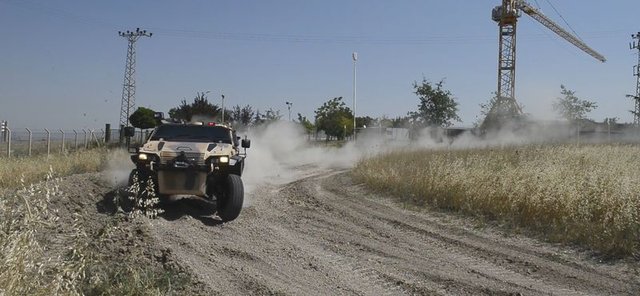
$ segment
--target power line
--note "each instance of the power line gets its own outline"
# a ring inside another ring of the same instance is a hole
[[[470,36],[465,34],[455,35],[448,34],[444,35],[390,36],[364,35],[321,35],[297,34],[238,33],[220,32],[156,27],[147,28],[154,31],[156,35],[168,37],[194,39],[203,39],[237,41],[285,43],[315,43],[361,45],[455,45],[462,44],[491,43],[495,42],[495,35],[491,34]],[[40,3],[35,3],[29,0],[16,1],[8,0],[0,0],[1,1],[21,8],[34,10],[49,16],[72,22],[112,29],[117,29],[119,25],[97,18],[80,15],[55,7]],[[603,32],[591,32],[599,36],[593,38],[612,38],[611,33],[618,32],[626,34],[627,28],[618,30]],[[544,34],[522,36],[521,39],[543,39]],[[576,33],[550,2],[549,3],[571,30]]]
[[[555,7],[549,0],[544,0],[547,2],[563,21],[567,27],[571,30],[576,37],[582,41],[582,39],[566,20]]]

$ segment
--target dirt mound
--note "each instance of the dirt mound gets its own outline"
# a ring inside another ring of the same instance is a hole
[[[112,188],[111,182],[106,182],[104,174],[95,173],[69,176],[55,181],[60,194],[50,200],[50,209],[59,217],[57,223],[51,226],[41,240],[52,258],[68,258],[72,249],[84,258],[82,262],[86,276],[82,283],[81,291],[88,294],[98,294],[102,293],[115,294],[130,292],[135,293],[147,290],[149,285],[158,291],[173,294],[200,294],[202,286],[190,280],[190,275],[172,257],[171,250],[158,243],[150,236],[149,223],[145,217],[133,219],[128,215],[117,211],[112,202],[121,190]],[[180,285],[174,283],[172,287],[158,287],[169,283],[169,281],[181,282],[186,284]],[[128,277],[140,277],[136,279],[128,279]]]

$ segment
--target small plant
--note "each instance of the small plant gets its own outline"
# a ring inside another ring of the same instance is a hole
[[[125,198],[129,200],[125,201],[133,204],[133,208],[130,214],[133,217],[143,215],[149,218],[156,218],[159,214],[163,213],[163,209],[158,207],[160,200],[156,193],[155,187],[155,183],[152,178],[145,178],[146,180],[142,182],[140,181],[140,177],[136,171],[132,177],[132,184],[125,190],[128,194],[124,197],[115,197],[120,199]],[[144,185],[144,189],[139,185]]]

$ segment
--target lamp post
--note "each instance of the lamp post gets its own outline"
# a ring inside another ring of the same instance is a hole
[[[289,117],[289,121],[291,121],[291,108],[293,104],[292,102],[287,101],[286,103],[287,105]]]
[[[358,56],[357,57],[357,52],[353,52],[352,54],[353,66],[353,115],[354,117],[353,122],[353,126],[354,140],[356,140],[356,64]]]
[[[221,109],[222,107],[222,123],[224,123],[224,111],[225,113],[224,105],[224,101],[225,97],[223,93],[221,96],[222,102]]]

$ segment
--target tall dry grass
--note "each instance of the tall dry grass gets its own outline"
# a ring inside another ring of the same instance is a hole
[[[20,187],[22,183],[27,184],[43,181],[48,174],[52,173],[54,177],[58,177],[81,173],[94,172],[98,171],[104,168],[109,151],[105,149],[93,149],[89,150],[84,150],[63,155],[51,155],[48,159],[46,155],[41,155],[32,157],[0,158],[0,188],[11,188],[15,189]]]
[[[404,200],[419,205],[430,206],[458,211],[484,218],[506,222],[514,226],[523,227],[536,231],[553,241],[580,244],[610,256],[626,256],[637,252],[640,241],[640,153],[640,147],[631,145],[603,145],[581,146],[566,145],[562,146],[534,146],[492,149],[399,151],[360,161],[353,172],[355,178],[376,189],[390,192]]]
[[[68,253],[64,256],[48,253],[46,245],[40,238],[52,229],[59,219],[55,212],[49,208],[50,200],[60,197],[57,181],[52,179],[50,173],[47,180],[36,185],[30,185],[9,196],[3,196],[0,200],[0,267],[0,295],[81,295],[77,288],[84,278],[86,265],[85,249],[87,245],[86,240],[82,239],[86,235],[83,230],[74,224],[72,238],[75,243],[68,246]]]
[[[121,164],[128,154],[124,151],[86,150],[62,156],[23,158],[0,158],[0,295],[159,295],[174,294],[193,283],[188,276],[170,268],[148,266],[138,258],[125,257],[114,262],[113,257],[103,255],[102,243],[113,240],[105,234],[128,228],[117,223],[104,225],[104,229],[87,229],[79,221],[88,217],[74,217],[71,233],[58,233],[55,226],[62,220],[59,212],[51,206],[54,201],[65,196],[59,188],[60,177],[78,173],[95,172],[115,163]],[[51,240],[68,242],[63,254],[52,253],[47,244]],[[149,211],[139,212],[145,215],[131,215],[129,219],[146,216]],[[154,215],[158,212],[150,205],[146,204]],[[112,221],[118,221],[119,217],[114,217]]]

